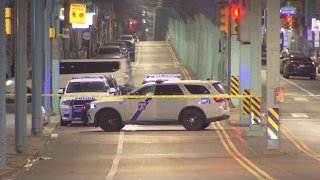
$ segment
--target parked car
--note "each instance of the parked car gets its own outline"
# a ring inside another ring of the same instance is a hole
[[[10,95],[7,95],[6,100],[9,102],[14,102],[15,98],[15,77],[11,77],[13,78],[7,78],[6,83],[5,81],[6,89],[6,93]],[[27,89],[27,101],[29,104],[32,100],[32,95],[31,97],[32,91],[32,70],[30,67],[27,71],[26,87]]]
[[[129,41],[133,44],[135,44],[135,39],[133,35],[121,35],[119,39],[122,40]]]
[[[284,75],[283,76],[284,78],[288,78],[291,76],[299,76],[308,77],[312,80],[316,80],[316,66],[315,64],[310,57],[304,55],[298,52],[292,52],[288,54],[287,53],[284,57],[283,55],[280,64],[280,73]]]
[[[123,40],[118,40],[115,42],[122,42],[126,43],[128,50],[129,57],[132,63],[133,62],[135,61],[135,47],[133,43],[129,41]]]
[[[109,42],[111,43],[106,43],[102,45],[104,46],[111,45],[115,46],[119,46],[122,54],[124,58],[129,58],[128,48],[126,43],[124,42]]]
[[[111,45],[104,45],[100,47],[98,48],[100,49],[98,49],[96,58],[114,59],[123,58],[122,52],[119,46]]]

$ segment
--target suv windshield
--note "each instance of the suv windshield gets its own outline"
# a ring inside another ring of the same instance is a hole
[[[107,90],[104,82],[70,82],[68,85],[67,90],[66,88],[66,93],[70,93],[87,92],[106,92]]]
[[[131,36],[121,36],[120,40],[132,40],[134,38]]]

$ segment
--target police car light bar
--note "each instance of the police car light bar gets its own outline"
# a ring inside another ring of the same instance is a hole
[[[162,78],[167,79],[175,79],[173,78],[181,79],[181,74],[146,74],[145,77],[146,79],[150,78],[159,79],[164,79]]]
[[[73,76],[72,79],[82,79],[93,78],[102,79],[106,77],[103,75],[85,75],[83,76],[79,75],[81,76]]]

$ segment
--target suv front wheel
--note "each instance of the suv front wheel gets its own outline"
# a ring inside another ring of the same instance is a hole
[[[184,127],[186,129],[190,131],[194,131],[203,129],[204,124],[204,120],[205,118],[203,114],[203,113],[198,110],[194,109],[186,109],[188,110],[184,110],[181,115],[180,121]]]
[[[106,110],[102,112],[101,113],[99,116],[99,120],[98,118],[100,128],[107,132],[116,131],[120,131],[123,127],[121,123],[121,119],[117,113],[115,111],[111,110]]]

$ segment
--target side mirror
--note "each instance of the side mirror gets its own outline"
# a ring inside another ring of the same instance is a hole
[[[64,94],[65,88],[61,88],[58,90],[58,94]]]
[[[116,94],[117,90],[114,88],[110,88],[109,91],[111,94]]]

